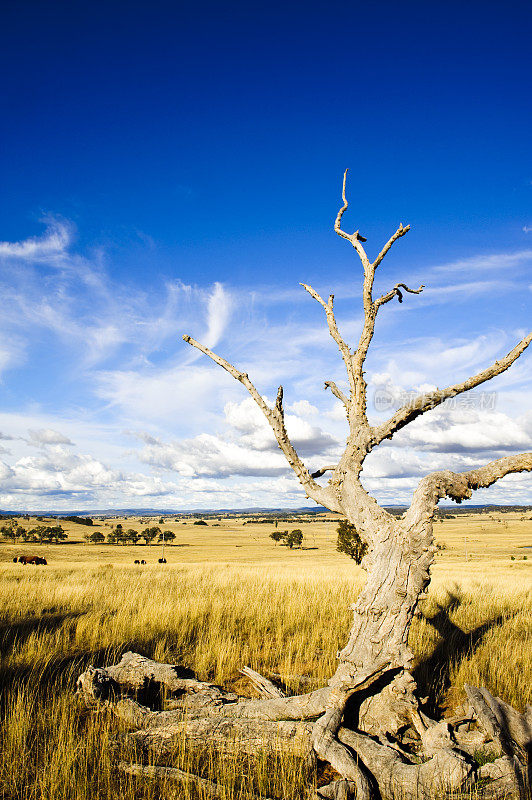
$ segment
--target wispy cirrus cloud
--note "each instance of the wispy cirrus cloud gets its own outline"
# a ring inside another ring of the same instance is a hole
[[[463,272],[467,276],[469,272],[473,271],[477,272],[487,270],[505,269],[532,261],[532,250],[526,249],[508,253],[497,253],[477,255],[443,264],[431,267],[431,271],[444,273],[455,272]]]
[[[37,261],[50,259],[66,252],[73,239],[73,226],[66,221],[46,217],[43,221],[47,224],[46,232],[41,236],[27,238],[19,242],[0,241],[0,258],[31,260]]]

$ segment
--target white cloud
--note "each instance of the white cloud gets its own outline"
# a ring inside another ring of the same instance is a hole
[[[145,444],[138,457],[152,467],[175,472],[186,477],[203,476],[224,478],[236,476],[282,475],[290,470],[269,426],[262,414],[250,397],[239,403],[230,402],[225,405],[225,415],[229,428],[225,435],[201,434],[193,438],[166,442],[145,432],[137,435]],[[285,419],[290,439],[302,457],[336,452],[339,444],[333,437],[295,415],[287,415]]]
[[[208,299],[207,308],[207,315],[208,327],[202,341],[207,347],[212,348],[218,343],[229,321],[231,313],[232,303],[230,296],[220,283],[215,282],[213,290]]]
[[[484,452],[497,454],[509,451],[520,451],[532,449],[532,411],[516,420],[501,412],[469,408],[465,405],[458,405],[453,409],[446,408],[444,404],[440,409],[436,409],[420,417],[396,435],[393,440],[395,445],[412,447],[422,451],[432,451],[442,453],[468,453],[473,454]]]
[[[181,333],[189,333],[246,371],[271,404],[280,382],[285,388],[286,425],[293,442],[312,470],[337,459],[346,431],[345,409],[322,385],[329,378],[347,392],[344,368],[318,305],[303,291],[280,287],[226,288],[219,279],[206,286],[187,285],[175,277],[147,287],[105,269],[105,252],[75,253],[72,225],[52,219],[44,236],[0,245],[0,290],[4,299],[0,330],[0,371],[15,368],[4,381],[8,403],[16,398],[18,414],[0,413],[0,425],[13,442],[10,453],[3,453],[1,503],[67,503],[79,500],[94,505],[134,505],[132,498],[147,497],[177,507],[305,503],[304,494],[292,475],[261,412],[238,384],[225,372],[180,340]],[[380,321],[368,368],[373,374],[369,405],[375,387],[386,386],[400,405],[402,390],[427,391],[475,373],[515,345],[513,328],[526,325],[526,316],[516,314],[514,298],[506,316],[479,338],[469,335],[475,323],[444,316],[436,305],[495,291],[501,298],[532,259],[532,249],[509,253],[483,255],[429,268],[420,279],[399,275],[410,284],[436,283],[406,309],[421,309],[421,323],[438,336],[413,338],[405,307],[388,306]],[[495,454],[530,448],[529,392],[532,362],[524,358],[497,382],[497,408],[480,413],[444,407],[410,426],[368,459],[363,476],[368,485],[382,497],[406,496],[424,472],[442,468],[467,468]],[[349,343],[357,341],[361,326],[360,284],[319,287],[338,291],[338,324]],[[125,428],[146,431],[136,451],[122,435]],[[157,260],[157,242],[147,239],[151,263]],[[239,335],[225,336],[230,324]],[[54,407],[49,415],[39,409]]]
[[[309,400],[301,400],[295,402],[288,406],[288,409],[298,415],[303,417],[310,416],[314,416],[318,414],[318,408],[307,401]]]
[[[140,451],[139,456],[142,461],[154,467],[175,472],[185,477],[204,476],[223,478],[238,475],[278,475],[287,471],[286,461],[281,454],[258,452],[236,443],[205,433],[192,439],[166,443],[159,441],[149,443]]]
[[[33,260],[45,260],[63,253],[68,249],[72,239],[72,226],[66,222],[51,218],[43,221],[48,222],[47,229],[42,237],[32,237],[19,242],[0,242],[0,257]]]
[[[444,264],[432,267],[432,271],[445,273],[454,272],[461,272],[467,275],[469,272],[474,271],[478,272],[487,270],[504,269],[532,260],[532,250],[527,249],[508,253],[504,253],[484,254],[458,260]]]
[[[69,445],[73,445],[73,442],[66,436],[57,431],[50,429],[31,429],[28,431],[29,435],[28,443],[40,447],[44,445],[53,445],[58,444]]]

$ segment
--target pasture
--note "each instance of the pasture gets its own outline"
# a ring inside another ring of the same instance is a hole
[[[166,565],[158,565],[162,545],[92,545],[82,539],[91,529],[107,533],[116,522],[139,531],[159,519],[96,520],[98,529],[62,522],[70,537],[64,544],[0,543],[0,622],[1,662],[0,797],[4,800],[92,800],[202,797],[200,790],[158,781],[143,781],[116,772],[116,760],[136,760],[119,741],[120,727],[104,710],[94,711],[83,706],[73,692],[75,680],[88,664],[115,663],[125,650],[134,650],[157,660],[183,664],[205,678],[253,697],[253,690],[238,669],[247,665],[265,674],[281,674],[288,688],[297,692],[325,683],[335,669],[335,657],[350,625],[350,607],[363,581],[364,572],[350,559],[336,552],[336,524],[331,514],[277,525],[279,530],[301,528],[304,534],[303,549],[289,550],[268,538],[275,524],[244,524],[246,518],[223,518],[202,526],[168,516],[161,528],[175,533],[173,544],[165,546]],[[482,685],[520,709],[532,699],[532,521],[530,513],[465,514],[435,524],[435,536],[441,547],[436,556],[430,593],[411,631],[420,697],[435,689],[440,707],[449,713],[463,702],[463,682]],[[280,799],[305,797],[308,767],[296,759],[260,753],[244,762],[181,744],[171,763],[222,782],[227,800],[256,795]],[[24,554],[45,556],[49,566],[13,564],[13,557]],[[133,564],[144,558],[146,566]]]

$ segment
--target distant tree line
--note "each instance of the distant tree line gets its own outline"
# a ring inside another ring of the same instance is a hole
[[[39,525],[30,529],[27,529],[17,524],[15,520],[11,520],[10,524],[5,525],[0,528],[0,532],[3,537],[14,542],[18,541],[38,543],[40,544],[47,543],[59,543],[67,539],[68,535],[60,525],[51,526]]]
[[[160,542],[171,542],[176,538],[174,533],[169,530],[162,531],[159,526],[146,527],[142,532],[132,529],[124,530],[123,524],[119,523],[105,536],[99,530],[86,535],[86,540],[94,544],[102,544],[104,543],[118,545],[136,545],[143,541],[145,545],[149,545],[156,539]]]

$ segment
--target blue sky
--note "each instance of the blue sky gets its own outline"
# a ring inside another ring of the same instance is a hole
[[[311,468],[331,462],[345,438],[345,423],[322,381],[343,377],[318,306],[298,285],[301,280],[336,296],[339,322],[352,342],[359,331],[361,271],[350,247],[333,233],[344,167],[349,167],[347,227],[367,235],[369,255],[375,254],[401,221],[413,226],[379,268],[376,291],[384,292],[400,280],[428,289],[382,311],[367,370],[371,398],[384,388],[394,402],[415,388],[447,384],[472,374],[508,351],[530,328],[532,289],[531,37],[532,7],[526,3],[461,2],[233,4],[25,2],[3,3],[0,28],[3,124],[0,136],[0,281],[4,307],[0,320],[0,508],[38,508],[299,506],[306,501],[241,386],[181,341],[188,332],[244,368],[269,399],[283,382],[292,433]],[[465,469],[504,454],[532,449],[532,353],[526,352],[512,370],[463,403],[432,412],[368,459],[363,479],[382,502],[407,502],[420,476],[433,468]],[[531,478],[511,475],[496,487],[475,496],[475,502],[532,502]]]

